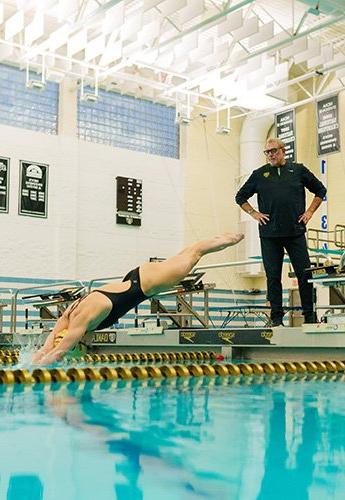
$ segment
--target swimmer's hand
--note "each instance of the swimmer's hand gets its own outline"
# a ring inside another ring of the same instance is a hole
[[[62,358],[64,352],[56,347],[61,343],[64,336],[68,334],[68,329],[64,329],[57,332],[52,332],[47,339],[46,343],[35,353],[32,359],[32,363],[38,365],[47,365],[52,363]]]
[[[37,364],[42,365],[48,365],[58,361],[79,342],[84,335],[88,324],[88,321],[83,322],[80,318],[77,326],[69,325],[68,329],[66,328],[58,332],[56,332],[52,339],[52,343],[50,344],[48,350],[46,344],[44,347],[45,351],[42,356],[38,359]]]
[[[50,365],[54,363],[55,362],[60,361],[64,354],[64,352],[60,351],[55,351],[54,349],[54,352],[51,352],[44,355],[35,363],[38,365]]]
[[[63,345],[61,348],[61,345],[66,336],[68,336],[68,330],[64,329],[54,335],[52,342],[51,341],[47,347],[46,345],[40,350],[40,354],[35,361],[39,365],[49,365],[55,362],[60,360],[68,349],[63,349]]]
[[[42,358],[43,357],[50,351],[54,348],[54,344],[55,338],[54,331],[49,334],[44,344],[37,352],[33,354],[32,361],[31,359],[32,364],[39,364]]]
[[[56,351],[55,349],[50,351],[42,348],[33,355],[31,362],[34,365],[47,365],[59,360],[63,357],[64,353],[61,351]]]
[[[46,355],[46,351],[43,350],[43,348],[39,350],[32,356],[32,361],[31,359],[32,364],[39,364],[40,360]]]

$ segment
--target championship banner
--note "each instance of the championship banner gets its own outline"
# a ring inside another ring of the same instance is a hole
[[[44,164],[34,163],[21,160],[20,163],[20,196],[19,215],[27,215],[37,217],[47,217],[47,202],[48,180],[48,165]]]
[[[10,158],[0,157],[0,212],[8,213],[8,202],[9,174]]]
[[[316,102],[317,110],[318,130],[317,134],[318,150],[318,155],[320,156],[334,153],[340,151],[340,139],[338,115],[338,95],[334,95]]]
[[[294,162],[296,158],[296,151],[295,128],[295,113],[294,109],[292,109],[275,115],[276,136],[285,143],[285,158]]]

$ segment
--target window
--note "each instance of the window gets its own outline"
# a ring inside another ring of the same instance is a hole
[[[84,140],[95,142],[172,158],[179,158],[179,127],[175,123],[175,109],[167,106],[136,98],[102,90],[99,90],[99,98],[97,102],[83,101],[78,101],[78,125],[79,137]]]
[[[50,134],[57,134],[58,114],[58,97],[59,87],[57,83],[47,81],[43,90],[31,89],[26,87],[26,72],[7,65],[0,65],[0,123],[8,125],[38,131]],[[40,76],[36,74],[32,74],[33,78],[39,80]]]

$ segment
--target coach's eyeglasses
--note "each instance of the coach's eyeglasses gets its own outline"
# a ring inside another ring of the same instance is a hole
[[[276,154],[280,149],[284,149],[281,147],[277,148],[273,148],[265,150],[262,152],[267,156],[269,156],[271,154]]]

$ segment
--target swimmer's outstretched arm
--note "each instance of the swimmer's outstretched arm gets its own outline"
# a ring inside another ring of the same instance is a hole
[[[41,358],[47,354],[47,353],[53,349],[54,345],[55,336],[63,330],[68,328],[69,319],[64,313],[57,321],[53,329],[47,338],[43,346],[33,355],[32,362],[35,363],[39,362]]]
[[[47,349],[43,346],[44,351],[43,355],[35,362],[38,364],[42,364],[47,365],[59,360],[64,354],[75,346],[79,342],[86,332],[89,324],[89,318],[81,314],[78,314],[75,319],[68,321],[67,327],[68,331],[59,344],[54,347],[54,337],[53,333],[58,324],[54,329],[46,341]],[[60,328],[55,331],[59,332],[65,328]]]

